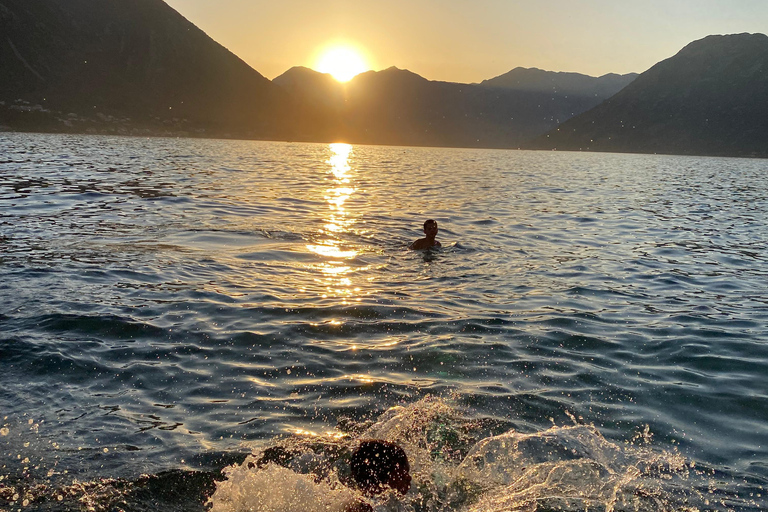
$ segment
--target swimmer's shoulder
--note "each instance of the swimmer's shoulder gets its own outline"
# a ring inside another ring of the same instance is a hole
[[[411,244],[408,248],[411,250],[423,250],[442,247],[442,244],[438,241],[434,241],[436,242],[428,246],[427,240],[424,238],[417,240]]]
[[[409,249],[414,250],[421,250],[427,248],[425,244],[425,239],[422,238],[417,240],[410,244]]]

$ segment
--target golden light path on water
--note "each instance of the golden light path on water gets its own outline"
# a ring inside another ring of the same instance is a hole
[[[354,171],[350,165],[350,159],[353,149],[352,145],[341,143],[329,144],[330,156],[326,163],[330,165],[329,173],[332,186],[325,191],[324,197],[328,205],[327,217],[324,218],[325,223],[316,242],[306,246],[308,250],[324,258],[323,262],[317,267],[321,275],[322,287],[325,291],[323,298],[338,297],[343,305],[361,301],[360,288],[353,285],[352,278],[352,269],[348,261],[358,256],[359,250],[344,245],[340,238],[345,233],[350,232],[355,220],[345,208],[345,203],[356,191],[352,178]],[[331,319],[330,324],[341,325],[340,321]]]
[[[323,258],[323,262],[314,266],[319,275],[317,279],[320,283],[324,299],[339,298],[339,304],[345,306],[362,301],[361,288],[353,283],[353,275],[366,268],[354,268],[349,262],[359,255],[361,251],[342,240],[343,235],[352,232],[356,222],[355,216],[349,212],[345,205],[348,199],[357,191],[354,178],[357,171],[350,164],[353,153],[353,146],[345,143],[328,144],[330,154],[326,163],[329,167],[326,172],[331,186],[325,190],[323,196],[327,204],[327,210],[323,218],[324,223],[314,243],[305,245],[309,251]],[[371,385],[376,380],[366,374],[345,374],[333,380],[349,380]],[[301,435],[318,435],[312,432],[299,429],[293,433]],[[331,325],[340,326],[344,323],[337,318],[326,322]],[[382,345],[388,347],[399,344],[397,340],[390,340]],[[360,348],[357,344],[350,343],[348,347],[355,351]]]
[[[351,269],[345,261],[357,257],[358,251],[353,248],[344,247],[339,239],[340,235],[350,230],[355,221],[348,214],[344,206],[346,201],[355,191],[351,178],[352,169],[349,164],[349,158],[352,151],[352,145],[337,143],[330,145],[331,155],[327,162],[331,167],[332,182],[333,186],[325,191],[324,197],[328,204],[327,218],[320,237],[315,244],[308,244],[306,248],[326,259],[320,266],[320,270],[325,276],[325,287],[329,294],[345,297],[343,304],[348,304],[347,299],[352,299],[355,290],[348,275]]]

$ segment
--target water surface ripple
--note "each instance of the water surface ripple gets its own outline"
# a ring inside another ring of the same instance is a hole
[[[456,405],[525,433],[578,421],[617,441],[630,440],[647,427],[658,450],[669,450],[742,479],[768,480],[768,248],[768,161],[761,160],[192,140],[5,134],[0,137],[0,411],[6,442],[50,443],[34,453],[44,468],[68,465],[69,471],[122,476],[186,466],[200,453],[229,451],[288,431],[332,429],[340,418],[372,419],[392,405],[412,403],[427,395],[450,397]],[[406,250],[427,217],[438,220],[443,250],[426,253]],[[18,470],[17,446],[7,445],[0,466],[9,475]]]

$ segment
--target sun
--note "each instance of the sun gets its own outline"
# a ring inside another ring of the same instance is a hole
[[[370,69],[364,58],[360,52],[351,46],[333,46],[323,51],[317,60],[315,67],[317,71],[330,74],[340,82],[346,82],[350,80],[355,76]]]

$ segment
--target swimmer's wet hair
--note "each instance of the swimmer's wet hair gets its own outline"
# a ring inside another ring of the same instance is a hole
[[[426,231],[427,226],[432,224],[436,224],[436,221],[432,219],[429,219],[424,222],[423,227]]]
[[[351,473],[356,483],[365,491],[371,493],[381,493],[397,472],[408,473],[410,469],[406,453],[401,447],[391,442],[379,440],[367,440],[361,442],[358,447],[353,453],[350,462]]]

